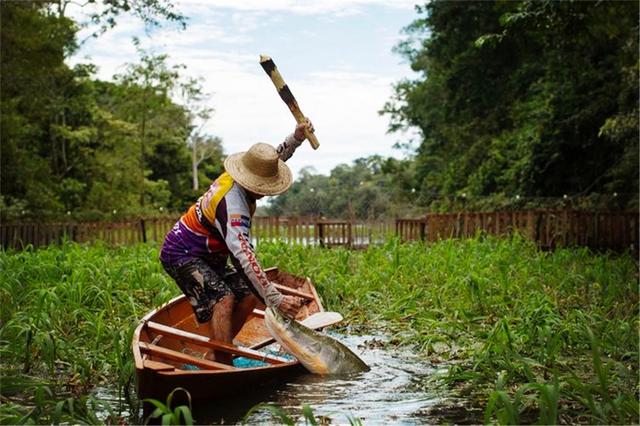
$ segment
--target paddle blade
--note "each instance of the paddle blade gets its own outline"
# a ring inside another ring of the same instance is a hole
[[[318,329],[330,326],[340,322],[343,320],[343,316],[339,313],[335,312],[319,312],[309,316],[299,323],[309,328],[314,329]]]

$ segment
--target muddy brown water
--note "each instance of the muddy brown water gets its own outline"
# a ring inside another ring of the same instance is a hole
[[[247,391],[245,395],[213,401],[209,404],[200,404],[193,409],[194,421],[198,424],[233,424],[245,421],[250,424],[280,422],[269,410],[258,410],[245,419],[246,413],[257,404],[266,403],[277,405],[298,422],[303,423],[302,407],[308,404],[319,423],[348,424],[359,421],[365,424],[407,424],[468,423],[465,408],[449,398],[440,390],[427,385],[429,379],[446,373],[446,367],[433,365],[407,348],[399,348],[383,344],[388,338],[382,335],[348,335],[331,333],[332,337],[342,342],[362,358],[372,369],[368,372],[345,376],[321,376],[310,374],[303,374],[293,377],[282,383]],[[97,389],[96,396],[108,402],[117,410],[122,403],[108,388]],[[120,414],[134,423],[141,420],[141,413],[132,414],[126,410]]]

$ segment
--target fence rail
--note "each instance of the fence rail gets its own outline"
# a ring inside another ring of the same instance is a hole
[[[575,246],[584,246],[596,249],[629,250],[637,252],[639,239],[639,219],[638,212],[589,212],[565,210],[528,210],[526,211],[500,212],[483,212],[479,213],[469,212],[441,214],[429,214],[420,219],[400,220],[396,221],[396,233],[403,241],[416,240],[433,241],[446,238],[462,238],[471,237],[479,233],[494,235],[505,235],[517,232],[537,242],[541,247],[550,249],[558,247]]]
[[[88,242],[103,241],[109,244],[131,244],[149,241],[161,241],[178,218],[149,218],[119,222],[50,223],[13,223],[0,225],[0,239],[3,248],[15,248],[20,249],[29,245],[37,247],[60,243],[65,239],[83,243]]]
[[[567,246],[586,246],[597,249],[626,250],[638,251],[639,229],[638,212],[586,212],[566,210],[528,210],[509,212],[468,212],[441,214],[430,214],[418,219],[401,219],[382,221],[325,220],[314,217],[254,217],[252,223],[252,238],[254,243],[262,241],[282,241],[306,245],[318,245],[328,247],[342,246],[350,248],[359,248],[383,242],[387,238],[394,235],[405,241],[417,240],[432,241],[447,238],[466,238],[481,233],[493,235],[503,235],[518,232],[537,242],[543,249]],[[113,223],[103,222],[81,223],[24,223],[0,224],[0,241],[3,248],[21,249],[30,245],[36,247],[59,243],[66,239],[79,242],[103,241],[109,244],[130,244],[148,241],[161,241],[176,221],[177,217],[155,217]]]
[[[252,236],[254,242],[265,241],[282,240],[291,243],[297,243],[305,245],[318,245],[327,247],[342,246],[353,248],[359,248],[382,242],[388,237],[394,234],[394,220],[380,221],[362,221],[328,220],[315,217],[254,217],[252,223]]]

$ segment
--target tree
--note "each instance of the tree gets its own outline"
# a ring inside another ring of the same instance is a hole
[[[186,26],[187,18],[177,11],[173,3],[167,0],[87,0],[83,2],[79,2],[72,0],[51,0],[49,3],[50,10],[57,14],[61,18],[65,18],[68,6],[72,5],[84,8],[88,6],[92,8],[89,17],[89,22],[85,23],[80,23],[81,28],[89,26],[97,27],[90,36],[96,38],[117,25],[117,19],[121,14],[126,13],[130,14],[141,20],[147,27],[155,27],[160,25],[162,21],[173,22],[177,23],[183,30]]]
[[[140,205],[145,206],[146,158],[148,149],[148,127],[150,118],[157,122],[160,111],[170,105],[171,101],[169,97],[172,91],[177,85],[179,77],[179,70],[184,68],[184,65],[175,65],[171,66],[167,64],[167,54],[155,55],[142,49],[139,39],[135,38],[133,40],[139,55],[139,63],[127,65],[125,73],[115,76],[115,80],[122,84],[126,94],[126,108],[127,120],[136,123],[138,127],[138,137],[140,145],[140,161],[139,184]]]
[[[62,209],[61,200],[55,185],[65,178],[69,178],[80,164],[74,156],[83,153],[85,143],[90,135],[81,128],[86,124],[84,106],[72,101],[74,94],[82,91],[81,84],[76,83],[74,71],[69,69],[64,63],[64,56],[75,49],[74,38],[75,30],[73,22],[68,19],[60,19],[48,13],[43,4],[35,2],[1,2],[0,7],[2,26],[0,30],[0,71],[2,78],[0,83],[1,109],[0,188],[6,208],[18,203],[26,213]]]
[[[216,159],[217,164],[222,164],[221,160],[223,156],[222,140],[218,137],[204,136],[190,137],[190,144],[192,152],[192,159],[193,189],[198,190],[200,189],[199,182],[199,167],[204,160]]]
[[[351,165],[341,164],[332,169],[328,176],[316,173],[313,168],[305,168],[300,171],[300,175],[289,191],[270,200],[266,213],[272,215],[286,215],[319,216],[344,219],[368,219],[387,218],[399,216],[411,216],[414,212],[410,205],[410,196],[413,195],[411,183],[405,180],[406,175],[400,172],[400,168],[407,169],[407,160],[398,160],[374,156],[357,159]]]
[[[133,82],[107,83],[93,80],[95,69],[92,65],[78,65],[71,70],[63,61],[76,47],[75,37],[78,26],[54,8],[64,3],[28,2],[0,2],[2,26],[0,30],[1,68],[0,139],[0,203],[2,218],[29,217],[40,219],[60,216],[70,211],[77,217],[104,218],[113,213],[140,213],[140,201],[149,200],[152,206],[182,206],[184,199],[191,197],[189,186],[189,153],[185,145],[188,116],[184,108],[172,102],[167,90],[157,90],[149,73],[146,87]],[[144,66],[132,71],[132,76],[144,76]],[[104,2],[123,9],[128,2]],[[142,152],[149,163],[143,169]],[[156,65],[150,55],[147,65]],[[161,2],[136,2],[140,5]],[[141,149],[141,140],[145,141],[145,149]],[[142,175],[144,186],[142,191],[140,182]],[[131,190],[137,186],[139,190],[137,194]],[[138,202],[131,198],[138,194]]]
[[[637,128],[638,82],[637,75],[638,53],[638,4],[634,2],[580,2],[528,1],[456,2],[434,1],[417,9],[422,16],[406,28],[410,38],[398,46],[398,51],[410,60],[413,69],[422,73],[419,79],[398,82],[393,99],[385,105],[383,112],[391,117],[391,132],[410,125],[421,129],[423,140],[416,152],[416,177],[424,203],[448,196],[458,196],[463,193],[479,196],[507,195],[542,196],[582,195],[605,191],[638,193],[638,166],[632,159],[637,151]]]
[[[208,123],[214,111],[207,103],[209,96],[203,92],[202,84],[200,79],[190,78],[180,84],[181,92],[184,106],[188,112],[191,123],[188,138],[188,144],[191,150],[192,180],[192,189],[197,192],[200,188],[199,179],[199,167],[203,161],[213,158],[220,163],[223,155],[222,142],[220,138],[211,136],[204,134],[204,128]]]

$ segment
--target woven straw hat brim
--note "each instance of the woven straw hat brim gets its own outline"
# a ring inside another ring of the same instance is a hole
[[[254,193],[268,196],[281,194],[287,191],[292,184],[293,179],[292,174],[289,168],[282,160],[278,159],[278,171],[276,176],[266,178],[255,174],[244,166],[241,159],[245,152],[240,152],[229,155],[224,162],[224,168],[236,182],[246,189]]]

